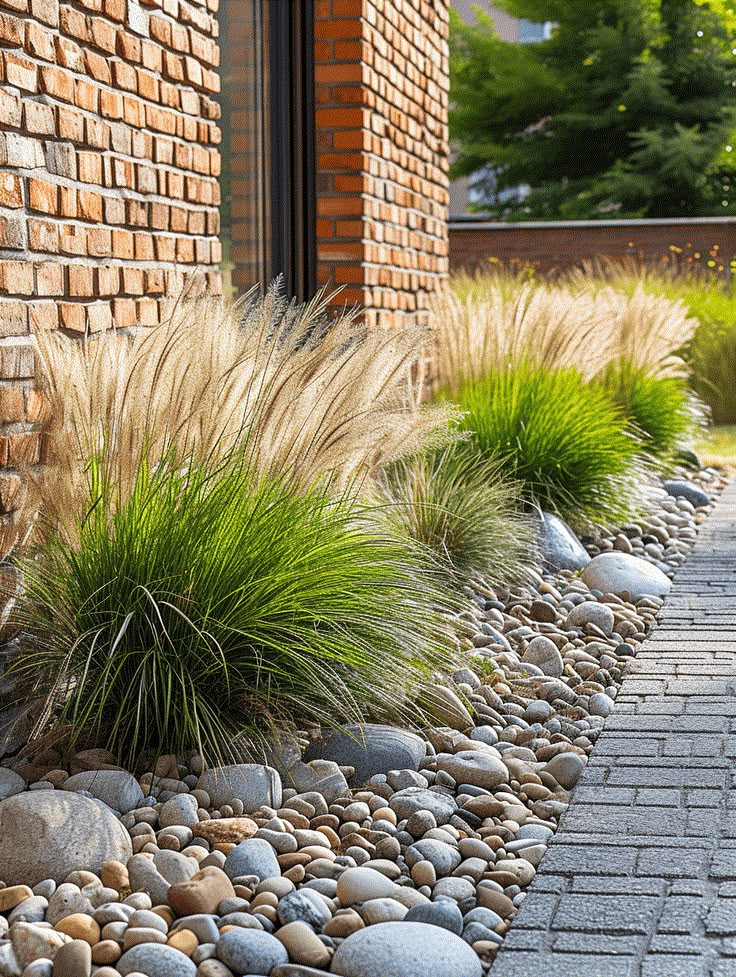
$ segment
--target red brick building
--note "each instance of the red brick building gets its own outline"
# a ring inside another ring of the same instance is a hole
[[[33,390],[33,332],[57,327],[79,335],[159,321],[164,296],[196,271],[214,288],[237,292],[282,273],[289,291],[303,298],[321,284],[344,285],[341,300],[364,304],[370,322],[390,325],[422,318],[429,294],[447,272],[447,0],[152,0],[0,0],[0,466],[0,509],[5,522],[12,518],[18,462],[38,460],[37,405]]]

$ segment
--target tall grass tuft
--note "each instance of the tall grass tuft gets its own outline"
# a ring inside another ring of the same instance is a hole
[[[626,417],[603,390],[586,383],[575,369],[553,370],[523,362],[503,370],[495,370],[482,378],[468,381],[456,391],[456,400],[465,413],[461,427],[473,433],[473,440],[484,457],[498,463],[506,476],[520,484],[525,499],[580,526],[587,521],[606,522],[629,518],[635,505],[636,487],[644,473],[638,458],[639,441],[626,430]]]
[[[394,533],[416,540],[433,554],[436,565],[454,583],[464,584],[479,577],[493,586],[520,582],[534,559],[534,533],[531,524],[521,511],[518,487],[504,476],[498,464],[485,460],[473,445],[457,443],[438,450],[396,462],[384,471],[379,481],[381,495],[387,504],[386,515]]]
[[[693,397],[684,380],[675,376],[651,376],[630,362],[623,361],[618,364],[612,364],[601,377],[600,384],[625,414],[633,431],[641,440],[642,452],[665,464],[671,461],[678,450],[686,447],[699,425],[696,407]]]
[[[155,468],[142,459],[130,486],[117,484],[106,461],[94,458],[85,471],[85,491],[74,511],[82,513],[76,533],[55,532],[38,554],[21,562],[26,592],[17,614],[25,635],[18,669],[46,704],[37,734],[58,723],[69,730],[72,744],[87,733],[128,763],[147,753],[178,753],[194,747],[214,759],[241,756],[275,729],[280,734],[307,720],[331,726],[368,719],[417,721],[412,698],[433,671],[448,666],[451,644],[443,611],[451,608],[451,599],[432,582],[433,574],[411,545],[388,536],[375,512],[344,496],[336,498],[321,488],[296,490],[284,480],[254,475],[242,454],[204,462],[170,453]]]
[[[93,456],[105,467],[107,479],[120,485],[124,498],[133,491],[141,457],[153,466],[172,449],[181,456],[222,457],[239,445],[246,445],[250,466],[260,474],[290,476],[306,487],[326,478],[338,489],[372,475],[381,466],[432,443],[447,428],[447,409],[420,405],[421,384],[411,376],[426,335],[422,330],[368,330],[348,311],[330,321],[324,293],[304,306],[286,302],[275,287],[263,298],[250,297],[232,310],[214,298],[182,298],[162,325],[129,336],[114,331],[81,343],[54,332],[40,333],[38,339],[39,382],[48,406],[46,438],[46,477],[29,500],[29,509],[42,508],[53,524],[63,523],[86,490],[84,464]]]

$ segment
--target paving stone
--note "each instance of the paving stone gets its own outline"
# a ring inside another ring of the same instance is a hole
[[[507,952],[502,950],[499,954],[491,970],[492,977],[633,977],[637,974],[635,958],[616,955],[609,956],[566,953],[544,953],[543,960],[538,952],[520,951]],[[662,972],[657,977],[667,977]],[[700,977],[696,973],[691,977]],[[651,973],[648,977],[656,977]]]
[[[710,965],[706,961],[696,960],[689,956],[685,956],[665,954],[649,954],[642,963],[639,977],[710,977],[711,973]],[[734,977],[732,972],[729,977]],[[572,977],[571,973],[568,977]]]
[[[655,897],[634,895],[625,899],[611,895],[592,895],[570,894],[562,897],[552,923],[553,930],[565,929],[571,931],[606,932],[616,932],[620,931],[646,934],[651,930],[654,917],[659,908],[659,900]]]
[[[717,903],[711,908],[705,920],[705,930],[708,935],[736,935],[736,898],[719,898]]]

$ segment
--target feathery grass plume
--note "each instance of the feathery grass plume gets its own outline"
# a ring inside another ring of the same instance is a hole
[[[614,360],[628,363],[646,375],[654,377],[688,377],[689,369],[681,354],[695,334],[698,324],[681,300],[674,301],[664,296],[650,294],[639,284],[630,295],[612,288],[603,288],[595,293],[594,299],[605,316],[615,323],[616,337]]]
[[[697,429],[702,426],[701,414],[685,381],[678,376],[652,376],[645,370],[626,360],[610,365],[597,382],[623,411],[635,435],[640,439],[642,452],[664,464],[671,462],[677,451],[686,447]]]
[[[213,760],[241,757],[276,729],[280,735],[306,720],[332,726],[367,720],[417,722],[413,698],[435,669],[449,669],[453,647],[448,620],[455,598],[433,581],[434,574],[412,546],[389,536],[375,511],[345,495],[336,497],[323,488],[303,489],[280,479],[254,475],[242,454],[202,462],[172,451],[153,467],[141,456],[132,485],[120,486],[106,461],[94,457],[84,474],[85,493],[76,500],[77,531],[54,531],[44,548],[20,562],[26,589],[15,615],[25,634],[17,670],[47,702],[35,735],[54,727],[68,730],[71,744],[88,735],[129,763],[146,753],[177,753],[196,748]]]
[[[424,344],[424,330],[370,330],[357,321],[356,312],[346,311],[330,321],[324,291],[306,305],[289,304],[273,286],[263,299],[252,294],[232,310],[216,298],[184,296],[161,325],[126,335],[114,331],[80,342],[53,331],[38,334],[39,384],[47,401],[46,474],[29,501],[29,509],[41,508],[53,524],[63,522],[86,491],[84,465],[93,456],[106,468],[106,477],[121,486],[123,500],[133,491],[141,457],[153,466],[173,448],[182,456],[223,456],[238,444],[246,444],[251,466],[261,474],[290,475],[306,486],[328,476],[337,488],[369,476],[380,466],[432,443],[445,432],[452,412],[441,406],[420,406],[421,382],[412,379],[412,369]]]
[[[512,290],[492,279],[480,290],[459,298],[451,289],[444,290],[433,299],[431,311],[434,357],[439,386],[454,392],[467,380],[482,378],[491,372],[503,370],[506,365],[524,361],[553,369],[575,367],[587,380],[602,371],[615,354],[616,332],[608,310],[586,293],[573,294],[567,289],[539,284],[526,283]]]
[[[442,449],[400,460],[387,467],[379,477],[379,491],[386,503],[386,515],[393,532],[417,541],[432,554],[438,567],[453,583],[462,585],[473,579],[481,579],[493,586],[516,583],[524,579],[526,570],[534,561],[534,530],[529,520],[523,515],[517,486],[503,475],[498,464],[486,461],[472,444],[457,442]]]
[[[473,440],[484,457],[498,462],[504,474],[520,484],[525,499],[579,526],[587,522],[607,523],[630,518],[645,470],[638,458],[639,442],[626,428],[626,417],[603,390],[586,383],[575,369],[552,370],[530,363],[522,362],[465,383],[454,396],[464,413],[461,428],[473,432]]]

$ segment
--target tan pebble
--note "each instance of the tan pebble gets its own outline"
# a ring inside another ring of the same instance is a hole
[[[170,936],[167,941],[167,945],[173,947],[183,953],[189,958],[197,948],[199,944],[197,937],[192,931],[184,928],[178,930]]]
[[[395,812],[391,808],[383,807],[373,812],[373,816],[374,820],[384,820],[396,825],[397,823],[397,817]]]
[[[220,842],[212,845],[212,850],[221,852],[226,855],[227,855],[236,847],[235,843],[229,842]]]
[[[267,891],[263,891],[256,896],[251,903],[251,910],[264,906],[270,906],[274,908],[278,907],[278,898],[274,893]]]
[[[100,941],[100,928],[97,922],[89,915],[82,913],[75,913],[65,917],[56,924],[55,929],[59,932],[63,933],[69,936],[73,939],[82,940],[92,946]]]
[[[14,885],[0,890],[0,913],[8,912],[25,900],[32,897],[33,893],[31,888],[25,885]]]
[[[232,924],[226,924],[218,928],[221,935],[235,929],[239,929],[242,928]]]
[[[518,884],[522,886],[528,885],[533,879],[536,873],[534,866],[527,860],[521,857],[514,859],[502,859],[496,862],[494,867],[497,872],[512,874],[516,879]]]
[[[315,830],[325,835],[332,848],[339,849],[341,845],[340,839],[336,832],[330,827],[326,825],[322,825]]]
[[[322,943],[314,932],[304,922],[296,921],[285,925],[275,932],[276,938],[284,945],[292,962],[310,967],[323,968],[329,964],[331,957],[330,950]]]
[[[301,883],[305,877],[306,873],[304,866],[300,864],[293,866],[283,873],[283,877],[288,879],[295,884]]]
[[[155,905],[151,910],[166,922],[168,926],[172,925],[176,917],[172,909],[167,905]]]
[[[277,812],[280,818],[290,823],[294,828],[301,829],[309,829],[310,825],[308,818],[304,815],[291,809],[282,809]]]
[[[198,824],[193,829],[195,837],[202,837],[212,844],[231,843],[236,844],[253,836],[259,828],[252,819],[245,817],[234,817],[225,819],[212,819]]]
[[[419,886],[427,885],[432,887],[436,881],[436,871],[432,863],[426,860],[422,860],[413,865],[411,871],[411,876],[414,882]]]
[[[200,870],[189,880],[172,885],[168,891],[167,898],[170,906],[179,917],[202,913],[209,914],[215,913],[218,905],[224,898],[232,898],[236,893],[229,878],[219,867],[210,866]]]
[[[310,860],[321,859],[327,859],[333,862],[338,855],[328,847],[318,846],[307,846],[295,854],[309,855]]]
[[[551,795],[550,790],[542,784],[526,783],[524,788],[524,792],[528,798],[534,801],[548,799]]]
[[[127,950],[135,946],[142,944],[165,944],[167,940],[167,936],[159,930],[149,927],[129,927],[125,932],[123,936],[123,949]]]
[[[498,949],[498,945],[489,940],[479,940],[472,944],[472,948],[480,957],[488,957],[494,955]]]
[[[479,905],[495,912],[503,918],[510,916],[516,911],[512,901],[508,896],[493,889],[483,887],[479,887],[476,893],[476,897]]]
[[[277,911],[273,906],[267,905],[261,905],[254,911],[254,915],[261,915],[275,924],[277,921]]]
[[[78,886],[81,889],[88,885],[92,885],[99,886],[101,881],[98,876],[88,871],[81,870],[73,872],[65,879],[65,883],[73,884]]]
[[[292,882],[282,876],[266,879],[259,883],[257,890],[257,894],[266,893],[271,893],[279,899],[294,891],[294,886]]]
[[[94,977],[120,977],[119,972],[112,967],[104,966],[95,971]]]
[[[92,946],[92,960],[95,964],[102,965],[115,963],[121,956],[122,950],[119,944],[113,940],[104,940]]]
[[[277,860],[281,869],[288,869],[294,866],[299,865],[303,866],[308,864],[312,859],[311,855],[303,851],[297,851],[297,852],[281,854],[277,856]]]
[[[234,888],[235,895],[239,898],[241,898],[249,901],[253,896],[253,892],[251,888],[247,886],[241,885],[235,885]]]
[[[365,927],[365,923],[359,915],[351,909],[349,912],[338,914],[328,921],[323,930],[324,934],[333,937],[344,938]]]

